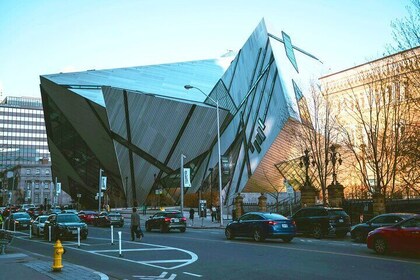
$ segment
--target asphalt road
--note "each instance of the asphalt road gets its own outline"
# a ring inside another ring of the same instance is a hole
[[[290,243],[284,243],[280,240],[269,240],[259,243],[246,239],[236,239],[229,241],[225,239],[223,229],[188,229],[184,234],[177,231],[166,233],[154,232],[145,232],[145,237],[140,241],[131,241],[128,224],[121,228],[114,228],[114,245],[111,245],[111,234],[109,228],[97,228],[90,226],[88,239],[81,242],[82,246],[78,247],[77,241],[63,241],[67,253],[63,257],[65,261],[88,267],[106,274],[112,279],[176,279],[273,279],[413,279],[420,279],[420,257],[398,254],[380,256],[366,248],[365,244],[354,243],[347,239],[328,238],[319,240],[308,237],[297,237]],[[13,246],[44,256],[53,257],[53,244],[38,238],[29,239],[27,231],[16,235]],[[122,256],[119,256],[118,231],[122,231]]]

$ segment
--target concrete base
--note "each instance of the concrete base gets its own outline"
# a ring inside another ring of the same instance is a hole
[[[328,193],[328,198],[329,206],[332,207],[341,207],[343,206],[344,194],[344,186],[337,182],[334,184],[332,184],[327,187]]]

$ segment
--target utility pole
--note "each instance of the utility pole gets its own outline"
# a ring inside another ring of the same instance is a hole
[[[101,211],[101,202],[102,186],[102,177],[103,169],[99,169],[99,180],[98,197],[98,215]]]
[[[182,154],[181,155],[181,160],[180,158],[181,163],[180,170],[180,176],[181,180],[180,181],[181,199],[181,207],[180,205],[181,214],[183,215],[184,197],[184,167],[183,169],[184,162],[184,158],[186,158],[186,156]]]

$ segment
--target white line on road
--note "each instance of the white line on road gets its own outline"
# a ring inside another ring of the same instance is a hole
[[[185,274],[197,277],[201,278],[203,276],[201,275],[195,274],[187,272],[182,272]]]

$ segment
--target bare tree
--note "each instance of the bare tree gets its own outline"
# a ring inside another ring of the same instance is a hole
[[[392,30],[393,28],[392,34],[395,44],[387,46],[388,52],[393,53],[400,51],[407,50],[415,47],[420,46],[420,0],[411,0],[411,6],[407,6],[408,15],[402,19],[397,19],[391,23]]]
[[[314,169],[313,175],[317,176],[312,181],[317,183],[322,194],[323,204],[327,205],[327,188],[332,169],[330,162],[329,148],[333,145],[337,143],[338,128],[336,118],[337,112],[333,110],[327,92],[322,92],[319,86],[313,82],[310,83],[309,102],[307,105],[305,100],[298,100],[299,110],[303,124],[295,129],[295,137],[302,150],[309,149],[311,156],[311,163]]]
[[[356,162],[356,166],[368,191],[372,194],[380,194],[386,196],[392,196],[401,184],[400,165],[404,157],[404,145],[410,137],[406,125],[412,125],[413,115],[412,105],[408,97],[407,77],[411,72],[401,67],[408,63],[402,55],[390,57],[379,63],[373,63],[365,67],[348,82],[350,90],[342,103],[345,104],[345,117],[343,117],[342,128],[345,144],[352,153]]]

